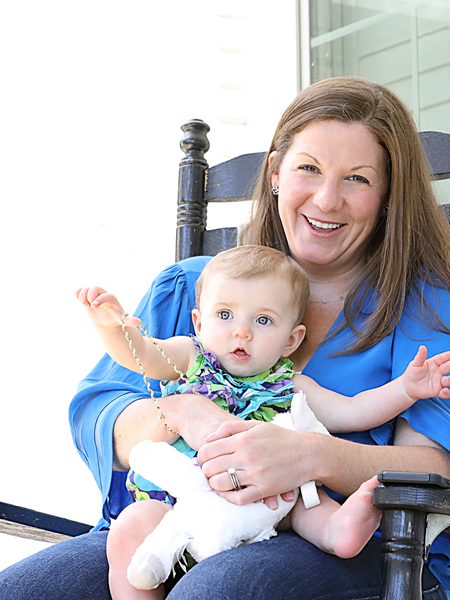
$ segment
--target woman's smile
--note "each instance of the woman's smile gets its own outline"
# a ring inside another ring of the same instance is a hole
[[[326,232],[328,233],[337,230],[345,225],[342,223],[335,223],[325,222],[318,220],[310,218],[304,214],[306,221],[310,224],[312,231],[317,231],[321,233]]]

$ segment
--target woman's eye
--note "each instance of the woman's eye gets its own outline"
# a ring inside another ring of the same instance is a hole
[[[232,318],[232,316],[231,312],[226,310],[223,310],[218,313],[219,318],[223,320],[228,320]]]
[[[269,317],[265,316],[261,316],[256,319],[256,322],[261,325],[267,325],[273,322],[271,320]]]
[[[302,170],[307,172],[314,173],[318,171],[318,170],[317,166],[305,164],[307,165],[300,165],[299,170]]]
[[[350,180],[358,183],[362,183],[369,184],[369,181],[364,177],[360,175],[353,175],[347,178]]]

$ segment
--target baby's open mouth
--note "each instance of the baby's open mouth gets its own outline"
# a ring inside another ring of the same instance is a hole
[[[238,359],[242,359],[249,358],[250,356],[246,351],[245,349],[241,348],[236,348],[236,349],[231,352],[231,353],[234,357]]]

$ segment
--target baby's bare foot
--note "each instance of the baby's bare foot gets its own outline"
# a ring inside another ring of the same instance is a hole
[[[329,551],[342,558],[351,558],[357,555],[367,543],[379,525],[381,518],[381,512],[374,508],[371,503],[373,489],[379,484],[376,475],[371,479],[363,483],[358,490],[347,499],[344,503],[329,519],[327,524]]]

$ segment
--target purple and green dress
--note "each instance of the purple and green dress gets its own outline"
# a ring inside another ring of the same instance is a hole
[[[215,355],[205,351],[199,339],[191,335],[195,347],[198,352],[195,362],[184,378],[175,381],[161,381],[162,396],[197,392],[210,399],[223,409],[241,418],[271,422],[276,413],[285,412],[289,409],[294,392],[292,378],[294,374],[293,363],[287,359],[281,359],[271,368],[263,373],[248,377],[233,377],[222,369]],[[134,472],[130,470],[127,477],[127,488],[133,500],[156,499],[174,505],[174,497]],[[172,445],[190,457],[195,456],[196,452],[181,437]]]

